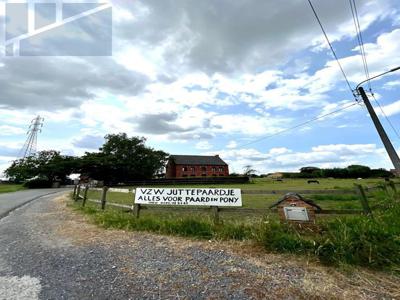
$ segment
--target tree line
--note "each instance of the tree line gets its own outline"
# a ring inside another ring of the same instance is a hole
[[[107,184],[112,184],[121,183],[132,180],[145,179],[153,178],[157,174],[163,171],[165,165],[169,155],[163,151],[154,149],[145,145],[146,139],[143,137],[128,137],[126,133],[106,135],[104,145],[96,152],[86,152],[83,156],[79,157],[59,154],[61,153],[55,150],[41,151],[35,155],[22,159],[15,160],[5,172],[6,176],[15,182],[36,181],[39,185],[46,186],[50,185],[54,182],[66,183],[69,175],[76,173],[91,179],[102,181]]]
[[[296,173],[282,173],[284,178],[340,178],[366,178],[389,177],[395,177],[392,173],[386,170],[381,168],[377,169],[371,169],[370,167],[361,165],[351,165],[344,168],[328,168],[306,167],[300,168],[300,172]]]
[[[53,150],[41,151],[34,155],[26,158],[13,161],[10,167],[5,171],[5,175],[13,182],[33,182],[38,187],[46,187],[55,182],[68,183],[68,176],[75,173],[80,174],[81,178],[88,178],[101,181],[108,185],[122,183],[137,180],[144,180],[153,178],[157,175],[163,173],[169,154],[163,151],[154,149],[145,145],[146,139],[142,137],[128,137],[126,133],[106,135],[104,144],[95,152],[86,152],[82,157],[63,155],[58,151]],[[372,169],[367,166],[357,165],[351,165],[345,168],[328,168],[306,167],[301,168],[299,172],[293,173],[285,172],[281,173],[284,178],[350,178],[393,177],[392,173],[384,169]],[[263,177],[268,175],[255,175],[256,171],[247,165],[243,171],[243,175],[255,177]],[[231,176],[237,176],[240,174],[231,174]]]

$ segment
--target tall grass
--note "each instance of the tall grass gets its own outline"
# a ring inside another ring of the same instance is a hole
[[[121,211],[116,209],[110,209],[103,212],[90,206],[84,208],[78,207],[77,209],[91,216],[94,223],[106,228],[110,228],[139,231],[147,231],[170,235],[175,235],[187,237],[192,237],[204,239],[227,239],[242,240],[249,239],[253,236],[254,224],[246,224],[236,221],[232,221],[221,224],[214,224],[211,218],[203,216],[189,215],[181,217],[174,215],[144,215],[139,218],[135,218],[130,214]]]
[[[264,246],[266,250],[282,253],[291,253],[317,257],[322,263],[332,265],[358,265],[376,269],[388,270],[400,274],[400,203],[383,194],[379,194],[381,201],[380,209],[374,212],[374,218],[369,218],[365,216],[353,216],[322,219],[318,222],[316,230],[301,230],[296,227],[286,224],[282,224],[275,218],[267,216],[252,222],[236,221],[226,221],[220,224],[214,224],[209,217],[202,215],[185,215],[187,216],[146,214],[137,219],[130,214],[116,209],[109,208],[104,212],[89,205],[85,208],[76,208],[90,215],[95,223],[107,228],[114,228],[139,231],[149,231],[164,234],[205,239],[219,239],[252,240]]]
[[[296,253],[311,255],[315,255],[322,263],[337,265],[345,264],[365,266],[370,268],[390,270],[400,274],[400,203],[396,201],[386,198],[382,210],[375,211],[374,218],[369,218],[365,216],[352,216],[329,219],[319,223],[319,230],[317,233],[301,230],[289,225],[281,224],[275,221],[269,222],[262,228],[257,239],[266,249],[274,251]]]

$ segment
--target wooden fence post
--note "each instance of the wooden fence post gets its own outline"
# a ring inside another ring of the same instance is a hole
[[[213,206],[211,207],[212,211],[212,216],[214,224],[219,224],[220,220],[219,215],[219,207],[217,206]]]
[[[73,197],[72,197],[75,202],[76,193],[77,189],[77,185],[74,185]]]
[[[77,187],[77,191],[75,197],[75,202],[79,200],[80,191],[81,187],[79,184]]]
[[[363,187],[359,184],[355,184],[356,190],[357,193],[359,197],[363,208],[364,214],[365,214],[372,217],[372,212],[369,205],[368,200]]]
[[[89,189],[89,185],[86,185],[85,187],[83,199],[82,206],[83,207],[85,206],[87,198],[87,194]]]
[[[106,196],[108,189],[108,188],[109,187],[105,186],[104,185],[101,197],[101,209],[103,210],[105,209],[106,201]]]
[[[141,205],[139,204],[134,204],[133,209],[133,214],[135,218],[139,218]]]

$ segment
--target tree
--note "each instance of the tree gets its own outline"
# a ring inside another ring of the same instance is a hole
[[[243,175],[247,176],[251,176],[250,177],[254,175],[256,174],[254,173],[258,172],[254,169],[253,169],[251,165],[246,165],[245,167],[244,165],[243,174]]]
[[[311,166],[307,166],[309,167],[303,167],[300,169],[300,173],[304,173],[311,174],[317,171],[320,171],[320,168]]]
[[[70,156],[61,155],[60,152],[53,150],[41,151],[34,155],[26,158],[13,161],[12,165],[5,171],[6,176],[18,182],[25,181],[36,177],[52,182],[56,180],[65,181],[66,177],[72,173],[77,169],[77,158]]]
[[[369,167],[360,165],[351,165],[347,167],[347,169],[349,173],[349,177],[352,178],[359,178],[359,177],[363,178],[367,178],[371,176],[371,170]]]
[[[382,168],[378,169],[372,169],[371,172],[371,177],[387,177],[389,178],[394,177],[394,174],[389,171],[386,170]]]
[[[155,150],[145,146],[146,138],[132,137],[128,137],[126,133],[110,134],[105,137],[105,143],[97,153],[87,153],[82,157],[80,169],[82,174],[98,180],[103,180],[107,183],[114,183],[127,182],[132,180],[145,179],[150,179],[156,174],[162,171],[168,158],[168,154],[162,151]]]

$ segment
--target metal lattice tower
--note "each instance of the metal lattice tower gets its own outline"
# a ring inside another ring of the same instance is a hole
[[[37,116],[36,118],[32,120],[28,130],[27,133],[28,136],[20,152],[20,153],[19,157],[24,158],[31,156],[35,154],[37,150],[37,136],[43,126],[44,118]]]

